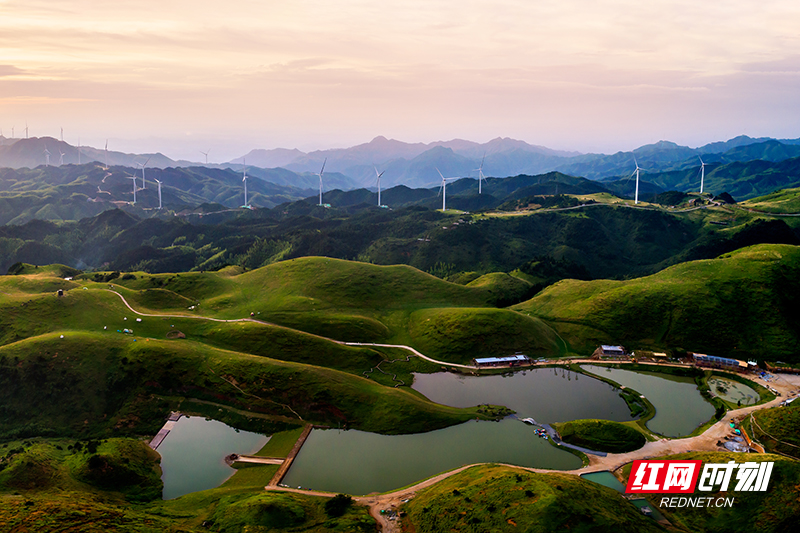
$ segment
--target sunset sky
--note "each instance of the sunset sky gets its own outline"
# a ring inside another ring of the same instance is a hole
[[[305,150],[351,146],[381,135],[413,143],[460,138],[483,142],[502,135],[558,149],[614,152],[665,139],[692,146],[740,135],[798,138],[800,133],[800,5],[797,0],[730,0],[725,2],[594,0],[533,1],[409,0],[403,2],[226,0],[114,0],[0,0],[0,126],[4,135],[21,137],[27,120],[31,136],[59,136],[63,126],[65,141],[100,146],[109,138],[109,148],[124,151],[160,151],[173,158],[203,159],[198,150],[211,149],[209,161],[224,162],[255,148],[295,147]]]

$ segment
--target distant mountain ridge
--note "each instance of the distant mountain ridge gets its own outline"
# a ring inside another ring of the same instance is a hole
[[[634,159],[649,176],[699,169],[701,159],[709,165],[721,165],[739,162],[760,161],[776,163],[800,157],[800,139],[754,138],[742,135],[729,140],[692,148],[664,140],[628,151],[611,154],[582,154],[555,150],[508,138],[497,138],[483,144],[459,139],[426,143],[408,143],[379,136],[369,142],[348,148],[303,152],[297,149],[257,149],[223,164],[205,165],[188,161],[175,161],[162,154],[131,154],[88,147],[80,147],[80,162],[94,161],[133,168],[147,161],[148,168],[206,167],[241,171],[246,164],[249,174],[279,185],[301,188],[318,188],[320,171],[324,162],[323,190],[376,188],[376,170],[382,173],[382,188],[403,185],[414,188],[433,187],[441,183],[440,172],[446,177],[477,177],[481,163],[484,175],[498,177],[545,174],[553,171],[594,180],[627,180],[635,168]],[[0,167],[19,168],[35,168],[46,163],[45,148],[50,152],[50,166],[64,164],[78,163],[79,148],[50,137],[23,139],[10,139],[0,136]],[[758,187],[752,195],[769,192]]]

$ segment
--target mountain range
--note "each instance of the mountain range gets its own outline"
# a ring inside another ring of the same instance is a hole
[[[497,138],[483,144],[459,139],[429,143],[408,143],[379,136],[367,143],[347,148],[305,152],[295,149],[254,150],[227,163],[210,165],[182,160],[173,160],[161,153],[133,154],[88,147],[76,147],[50,137],[23,139],[10,139],[0,136],[0,167],[35,168],[46,163],[45,149],[49,151],[51,165],[66,164],[82,162],[93,161],[136,168],[147,161],[148,168],[188,167],[203,166],[241,171],[246,160],[249,173],[276,184],[315,189],[319,181],[318,174],[325,164],[324,189],[346,189],[376,186],[376,170],[383,172],[382,186],[434,187],[440,183],[439,171],[446,177],[477,177],[479,167],[486,176],[504,177],[522,174],[532,175],[555,171],[596,180],[628,177],[635,168],[634,156],[642,169],[651,174],[699,169],[701,159],[708,164],[721,164],[759,160],[774,162],[800,157],[800,139],[755,138],[743,136],[694,148],[663,141],[639,147],[631,151],[612,154],[586,154],[555,150],[508,138]]]

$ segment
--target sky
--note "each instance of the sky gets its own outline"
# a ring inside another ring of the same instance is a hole
[[[692,147],[740,135],[800,138],[800,2],[789,0],[698,2],[694,0],[493,0],[406,0],[401,2],[294,0],[158,0],[0,0],[0,127],[4,136],[22,137],[27,122],[30,136],[50,136],[82,144],[129,152],[159,151],[173,158],[204,160],[200,151],[209,151],[209,162],[229,161],[254,148],[298,148],[305,151],[356,145],[381,135],[411,143],[460,138],[483,143],[495,137],[509,137],[556,149],[611,153],[666,139]]]

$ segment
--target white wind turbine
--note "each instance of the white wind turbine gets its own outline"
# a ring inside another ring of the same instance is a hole
[[[108,139],[106,139],[105,144],[105,166],[104,170],[108,170]]]
[[[635,198],[635,204],[638,204],[639,184],[640,166],[639,168],[638,163],[634,155],[634,161],[636,166],[635,170],[632,174],[631,176],[636,175]]]
[[[701,164],[700,172],[701,176],[700,189],[700,194],[702,194],[704,189],[704,169],[706,165],[700,156],[698,156],[700,160]]]
[[[134,175],[130,176],[127,176],[127,178],[132,180],[133,190],[133,200],[132,204],[134,204],[135,206],[136,200],[136,190],[137,192],[136,183],[137,177]]]
[[[60,128],[61,134],[61,139],[62,143],[64,141],[63,136],[63,127]]]
[[[378,207],[382,207],[381,200],[381,190],[380,181],[381,177],[385,171],[385,170],[379,173],[376,167],[375,167],[377,185],[378,191],[378,204],[377,202]]]
[[[437,168],[437,172],[439,173],[442,180],[439,191],[442,195],[443,202],[442,207],[442,212],[446,211],[446,185],[447,181],[454,181],[459,178],[446,178],[442,175],[441,171]]]
[[[246,166],[244,166],[246,162],[246,161],[243,157],[243,179],[242,179],[244,186],[244,205],[241,207],[248,208],[249,208],[248,202],[247,199],[247,183]]]
[[[327,159],[326,157],[319,173],[319,206],[323,206],[323,179],[324,169]]]
[[[200,150],[200,153],[204,155],[205,157],[205,164],[208,164],[208,154],[210,151],[210,149],[208,149],[208,150],[204,152],[205,151]]]
[[[59,165],[60,166],[64,164],[64,157],[65,153],[59,148],[59,152],[60,156]]]
[[[482,169],[485,159],[485,152],[478,170],[474,169],[479,171],[479,194],[482,194],[482,189],[481,184],[484,179],[485,181],[485,176],[482,171]]]
[[[158,179],[154,178],[158,185],[158,193],[159,205],[158,209],[160,210],[162,209],[162,205],[161,186],[162,182]]]
[[[46,146],[45,145],[44,153],[46,166],[50,167],[49,166],[50,153]]]
[[[143,186],[142,184],[142,189],[146,189],[145,172],[145,168],[148,163],[152,157],[151,155],[146,161],[144,164],[140,163],[136,164],[141,167],[142,173],[142,180]]]

